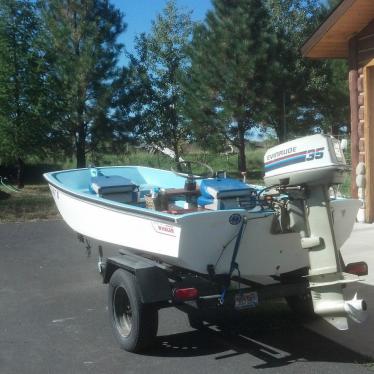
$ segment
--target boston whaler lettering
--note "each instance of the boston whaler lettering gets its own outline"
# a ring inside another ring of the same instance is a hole
[[[165,307],[176,306],[187,313],[192,327],[199,328],[223,313],[241,313],[243,309],[254,308],[268,298],[284,296],[294,311],[312,311],[337,328],[343,330],[348,328],[348,318],[360,323],[366,319],[366,303],[356,295],[352,300],[345,300],[342,291],[346,284],[359,281],[367,272],[367,265],[362,262],[345,265],[339,249],[350,235],[360,202],[354,199],[330,198],[329,187],[341,184],[347,167],[338,141],[332,137],[318,134],[291,141],[269,149],[265,155],[265,188],[227,177],[223,171],[215,173],[205,164],[208,175],[198,176],[193,171],[194,162],[183,162],[184,173],[137,166],[105,167],[59,171],[45,174],[60,213],[69,226],[82,236],[121,246],[120,255],[104,258],[100,249],[99,266],[104,282],[109,284],[109,311],[114,333],[121,347],[129,351],[139,351],[149,346],[157,334],[158,310]]]

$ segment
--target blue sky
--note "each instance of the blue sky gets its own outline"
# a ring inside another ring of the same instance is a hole
[[[149,32],[151,28],[151,23],[155,18],[158,13],[162,12],[167,0],[111,0],[111,2],[125,14],[124,20],[127,25],[127,31],[121,36],[120,40],[129,52],[133,52],[134,39],[136,35],[142,32]],[[192,19],[195,21],[202,21],[205,17],[206,11],[212,8],[211,0],[176,0],[177,6],[182,9],[184,8],[192,11]],[[126,59],[122,58],[120,64],[124,63]]]

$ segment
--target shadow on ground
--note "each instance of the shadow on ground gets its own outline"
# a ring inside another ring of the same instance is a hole
[[[248,354],[255,357],[264,363],[252,367],[260,369],[279,367],[289,365],[295,362],[322,362],[368,364],[373,363],[370,353],[374,348],[364,349],[367,343],[364,339],[360,339],[360,333],[366,336],[371,329],[369,320],[369,325],[352,325],[352,329],[345,332],[338,331],[319,318],[309,322],[302,321],[282,303],[278,303],[247,314],[239,321],[222,326],[208,325],[201,331],[196,330],[169,335],[159,336],[156,346],[144,355],[163,357],[188,357],[208,355],[215,355],[215,360],[224,360],[235,356]],[[359,287],[362,294],[373,294],[372,287],[363,285]]]

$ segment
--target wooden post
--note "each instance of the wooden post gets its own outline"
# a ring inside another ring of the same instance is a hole
[[[349,42],[349,83],[350,99],[351,121],[351,160],[352,170],[351,191],[352,197],[357,198],[358,196],[358,191],[355,180],[356,172],[356,168],[358,163],[359,157],[359,149],[358,126],[359,119],[358,116],[358,90],[357,86],[358,76],[357,49],[357,38],[353,37]]]

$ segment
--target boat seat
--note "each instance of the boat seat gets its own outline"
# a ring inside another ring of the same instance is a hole
[[[202,179],[200,186],[200,195],[197,201],[199,206],[215,210],[237,208],[238,206],[238,198],[250,198],[253,192],[253,188],[239,180],[228,178],[214,178],[210,179]]]
[[[100,175],[91,178],[91,182],[90,189],[94,192],[99,196],[107,199],[116,201],[129,203],[137,200],[137,196],[138,186],[130,180],[124,177],[120,176],[113,175],[109,176]]]

